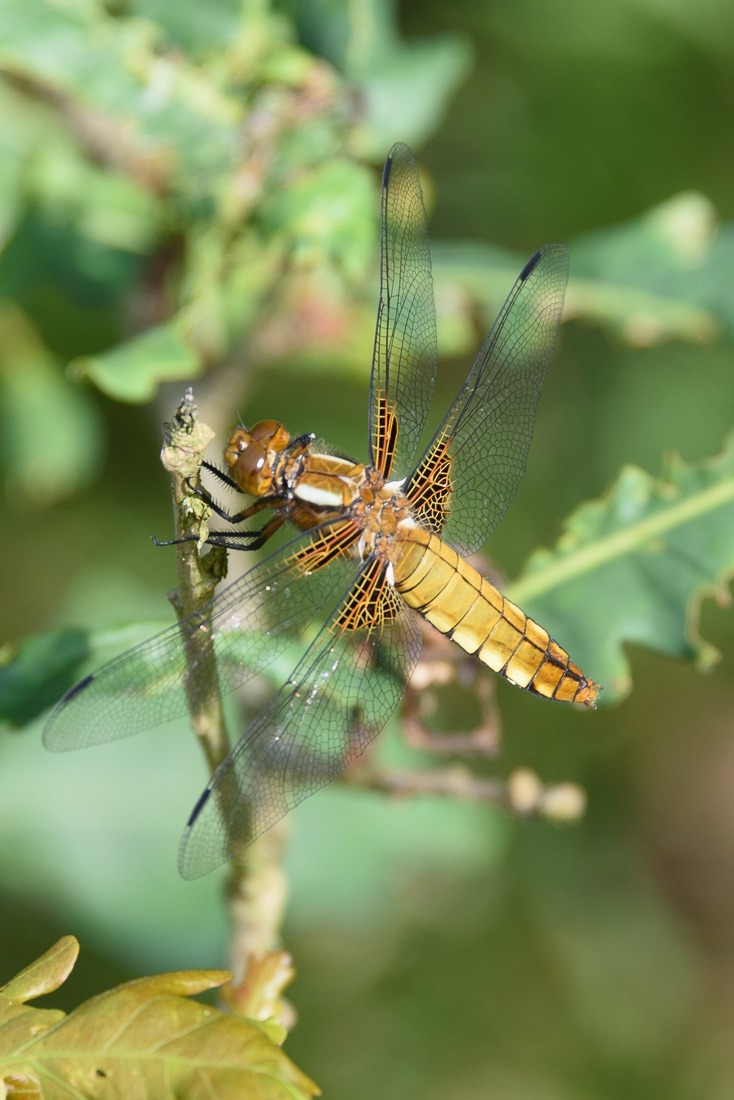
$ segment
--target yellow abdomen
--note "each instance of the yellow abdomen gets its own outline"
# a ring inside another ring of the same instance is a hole
[[[599,686],[584,676],[581,670],[539,624],[525,614],[438,537],[418,527],[405,529],[394,542],[391,556],[395,577],[395,587],[405,602],[461,647],[517,686],[549,698],[595,706]]]

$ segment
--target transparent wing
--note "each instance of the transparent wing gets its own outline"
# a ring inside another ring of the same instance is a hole
[[[428,527],[464,554],[478,550],[500,522],[524,474],[531,439],[537,402],[554,347],[561,316],[569,266],[568,252],[564,245],[548,244],[528,261],[504,304],[460,392],[408,482],[406,491]]]
[[[196,805],[182,839],[178,866],[185,879],[208,873],[242,849],[304,799],[328,783],[363,752],[394,712],[419,655],[421,642],[417,618],[395,607],[390,616],[381,615],[378,608],[380,597],[371,585],[370,599],[359,597],[363,608],[375,613],[372,628],[340,630],[340,624],[353,620],[353,605],[362,580],[372,568],[369,561],[294,671],[290,679],[253,722],[213,777]]]
[[[396,144],[391,149],[384,165],[381,202],[381,264],[380,289],[370,389],[368,445],[372,463],[387,479],[394,470],[404,475],[412,468],[433,393],[437,367],[436,327],[429,242],[417,166],[412,153],[405,144]]]
[[[357,562],[340,555],[359,533],[347,522],[337,528],[317,528],[290,541],[213,598],[195,614],[115,658],[67,692],[53,710],[44,729],[44,744],[53,751],[65,751],[113,741],[188,714],[187,699],[211,691],[211,645],[222,692],[233,691],[261,671],[316,619],[323,621],[324,608],[329,607],[357,573]],[[198,662],[197,651],[207,656]]]

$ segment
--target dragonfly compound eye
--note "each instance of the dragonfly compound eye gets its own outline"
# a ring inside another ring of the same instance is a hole
[[[264,443],[270,448],[279,452],[285,448],[290,441],[290,435],[280,422],[271,419],[261,421],[257,423],[251,428],[249,433],[251,438],[256,441]]]
[[[232,477],[245,492],[253,496],[263,496],[267,494],[272,484],[272,471],[267,460],[268,454],[266,443],[248,438],[248,433],[235,433],[239,439],[232,438],[224,454]]]

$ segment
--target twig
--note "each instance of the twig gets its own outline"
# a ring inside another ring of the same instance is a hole
[[[284,818],[261,836],[232,861],[226,888],[227,906],[230,931],[230,954],[233,977],[233,993],[229,1003],[234,1007],[241,1004],[240,987],[246,983],[251,967],[270,957],[281,940],[281,929],[287,898],[287,882],[282,869],[282,861],[288,833],[287,823]],[[292,1017],[290,1006],[283,1001],[284,1014],[280,1018],[287,1027]]]
[[[416,749],[428,751],[436,755],[475,755],[491,758],[498,754],[501,729],[492,677],[483,674],[487,671],[433,630],[434,638],[424,634],[424,650],[407,687],[401,708],[403,735],[407,744]],[[476,727],[468,731],[453,731],[448,734],[438,733],[427,725],[426,719],[438,706],[437,690],[449,686],[468,690],[480,709],[480,721]]]
[[[203,557],[198,551],[208,535],[209,506],[191,491],[190,483],[198,483],[200,463],[214,433],[198,421],[192,391],[188,389],[171,422],[164,426],[164,445],[160,459],[172,477],[176,538],[194,536],[200,541],[181,542],[177,547],[178,589],[170,598],[180,621],[187,616],[198,613],[214,593],[216,585],[226,573],[226,550],[216,547]],[[261,960],[278,945],[286,897],[286,885],[280,862],[286,834],[284,824],[270,831],[231,861],[226,893],[230,931],[229,952],[234,988],[244,981],[251,960]],[[226,758],[230,747],[224,720],[212,634],[207,629],[183,632],[187,661],[186,691],[191,720],[211,772]],[[225,992],[224,1000],[235,1009],[238,997]]]
[[[384,767],[363,758],[345,773],[345,781],[351,785],[403,798],[425,795],[441,796],[498,806],[518,816],[540,816],[559,822],[576,820],[585,811],[585,797],[581,788],[571,782],[545,786],[537,775],[528,769],[517,769],[505,781],[494,777],[477,777],[461,764],[444,768],[405,771]]]
[[[172,477],[176,539],[182,539],[194,535],[202,543],[207,539],[209,510],[205,502],[191,492],[189,480],[198,479],[199,469],[206,448],[213,437],[211,430],[197,421],[193,392],[188,389],[172,420],[164,425],[164,446],[161,453],[162,464]],[[192,722],[211,772],[226,758],[230,748],[223,717],[212,636],[209,630],[186,631],[182,636],[187,658],[186,692]],[[197,542],[189,541],[177,545],[178,589],[169,598],[180,621],[199,610],[213,595],[217,584],[226,574],[226,551],[216,547],[204,557],[199,552]]]
[[[0,74],[3,80],[29,98],[48,104],[55,109],[88,156],[100,165],[128,174],[142,186],[160,195],[166,194],[170,188],[172,173],[172,158],[164,151],[138,139],[130,127],[112,112],[108,113],[82,104],[71,94],[34,74],[14,70],[11,65],[0,65]]]

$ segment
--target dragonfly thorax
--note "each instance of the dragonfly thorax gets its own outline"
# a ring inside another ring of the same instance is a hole
[[[363,533],[358,544],[358,552],[362,560],[375,554],[379,557],[389,557],[392,544],[403,528],[416,526],[410,504],[402,491],[402,482],[386,483],[376,469],[368,469],[359,493],[351,509],[352,515],[362,529]]]

